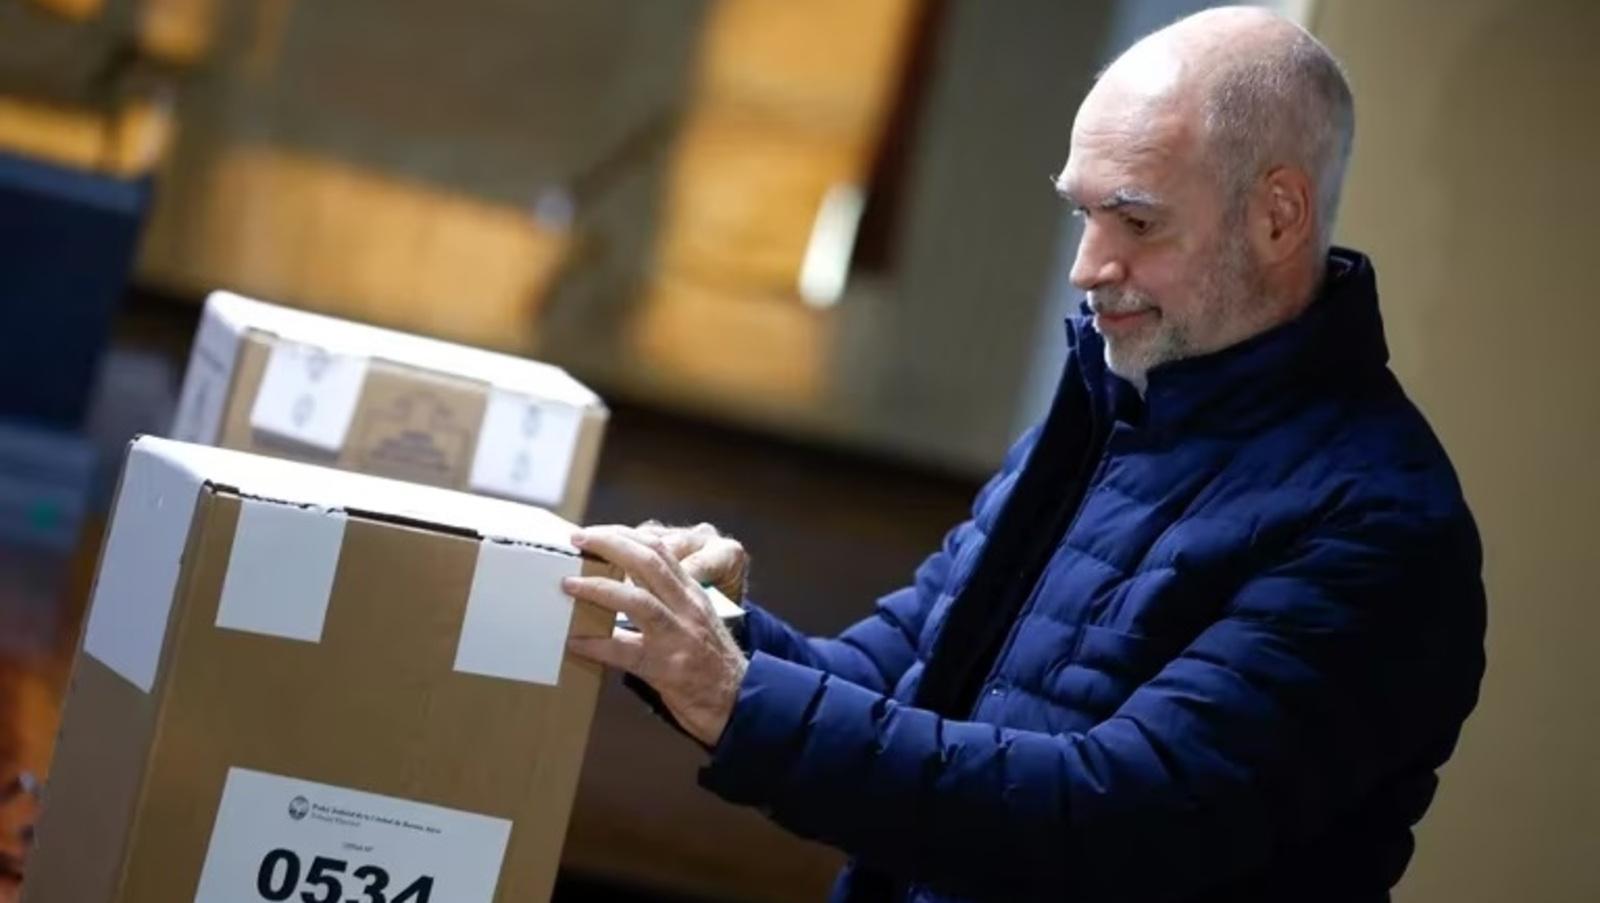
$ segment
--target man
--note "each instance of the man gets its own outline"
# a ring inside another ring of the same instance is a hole
[[[642,632],[574,641],[574,651],[630,672],[650,685],[675,721],[710,750],[703,786],[855,857],[836,887],[835,900],[1385,901],[1412,853],[1412,834],[1475,699],[1483,664],[1484,603],[1478,535],[1446,456],[1387,368],[1372,268],[1360,254],[1328,246],[1353,126],[1351,97],[1335,60],[1303,30],[1262,10],[1226,9],[1197,14],[1143,40],[1105,71],[1079,110],[1058,190],[1085,220],[1072,281],[1087,293],[1085,314],[1068,321],[1069,358],[1049,416],[1025,436],[912,585],[879,601],[875,614],[833,639],[810,639],[750,605],[740,648],[706,611],[702,579],[742,599],[746,556],[712,529],[597,528],[574,541],[626,569],[634,583],[582,578],[568,585],[573,594],[628,614]]]

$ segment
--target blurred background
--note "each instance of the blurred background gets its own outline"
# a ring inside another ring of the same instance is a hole
[[[201,299],[215,288],[557,362],[597,389],[614,410],[588,519],[714,521],[756,554],[754,596],[807,629],[836,631],[901,582],[955,520],[1012,438],[1045,408],[1059,368],[1075,225],[1046,182],[1065,159],[1072,116],[1095,71],[1139,35],[1210,3],[1157,0],[0,0],[0,887],[13,887],[35,803],[31,778],[46,779],[59,704],[121,447],[135,432],[167,430]],[[1398,901],[1600,900],[1600,655],[1600,581],[1592,564],[1600,446],[1600,309],[1592,301],[1600,152],[1600,4],[1581,0],[1302,0],[1269,4],[1312,29],[1348,66],[1359,129],[1338,237],[1376,258],[1396,370],[1451,449],[1486,539],[1491,607],[1490,672]],[[696,790],[697,752],[613,686],[602,699],[568,842],[559,899],[820,900],[840,858]]]

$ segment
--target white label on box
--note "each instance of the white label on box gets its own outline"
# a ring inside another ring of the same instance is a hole
[[[459,671],[547,685],[558,685],[574,603],[560,588],[562,578],[579,574],[581,561],[576,555],[564,555],[532,547],[485,540],[481,543],[453,668]]]
[[[209,306],[203,317],[192,346],[171,434],[172,439],[210,445],[218,439],[240,341],[240,334]]]
[[[183,555],[199,491],[199,479],[175,462],[150,449],[148,440],[138,440],[130,447],[96,581],[83,642],[83,650],[148,694],[157,675]]]
[[[558,505],[563,500],[583,414],[580,408],[563,403],[536,399],[497,388],[491,388],[479,436],[469,483],[474,490],[548,506]]]
[[[320,642],[348,516],[343,512],[245,498],[242,503],[225,576],[216,621],[218,627],[311,642]]]
[[[273,346],[251,414],[251,424],[254,429],[335,453],[342,448],[359,402],[368,368],[366,357],[334,353],[312,345],[280,341]]]
[[[390,903],[492,903],[511,827],[508,820],[233,767],[228,773],[194,903],[241,903],[245,901],[386,901]]]

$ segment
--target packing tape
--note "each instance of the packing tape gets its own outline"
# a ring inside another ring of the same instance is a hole
[[[253,499],[243,499],[215,623],[217,627],[310,642],[320,642],[347,521],[345,512]]]
[[[342,449],[361,397],[368,368],[367,357],[332,352],[317,346],[281,341],[273,346],[251,412],[251,428],[332,453]]]
[[[561,578],[579,575],[582,563],[579,557],[536,547],[485,540],[481,542],[454,665],[455,671],[554,686],[558,681],[575,602],[560,589]]]
[[[188,533],[198,495],[200,482],[182,466],[137,442],[130,450],[121,481],[96,582],[83,641],[83,650],[148,694],[154,687]]]

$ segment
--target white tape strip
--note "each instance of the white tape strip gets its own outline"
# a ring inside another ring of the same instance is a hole
[[[369,363],[365,357],[334,353],[315,346],[281,341],[274,345],[252,408],[251,425],[255,429],[335,453],[342,448],[359,402]]]
[[[528,546],[481,541],[454,665],[457,671],[548,685],[558,684],[574,602],[560,589],[560,579],[580,573],[581,559]]]
[[[242,503],[216,619],[218,627],[311,642],[320,642],[347,520],[344,512],[294,506],[245,498]]]
[[[217,441],[240,343],[240,333],[209,302],[192,345],[171,437],[188,442],[211,444]]]
[[[84,651],[147,693],[152,689],[159,665],[182,558],[200,486],[199,478],[177,463],[160,457],[141,440],[130,447],[97,579],[84,636]]]
[[[558,505],[564,497],[583,415],[581,409],[564,403],[536,399],[492,387],[489,394],[468,485],[474,490],[548,506]]]

